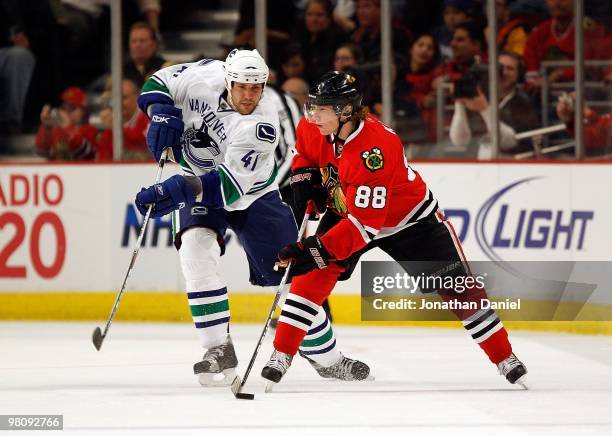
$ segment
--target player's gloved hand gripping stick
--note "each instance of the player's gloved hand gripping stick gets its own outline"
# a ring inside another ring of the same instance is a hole
[[[171,156],[166,153],[167,159],[173,159],[176,163],[180,162],[182,155],[181,138],[184,128],[184,123],[182,117],[182,111],[172,105],[164,104],[152,104],[150,117],[151,121],[147,134],[147,144],[155,159],[159,161],[164,153],[172,152]]]
[[[99,351],[107,334],[114,317],[123,293],[126,287],[127,282],[136,260],[151,214],[154,205],[152,203],[147,209],[139,235],[135,245],[131,260],[120,290],[117,295],[109,317],[107,321],[103,333],[99,327],[96,327],[91,338],[96,349]],[[167,151],[165,151],[161,154],[158,165],[155,183],[157,184],[161,181],[162,172],[167,156]]]
[[[232,381],[231,389],[237,399],[254,399],[254,394],[240,392],[242,389],[246,382],[255,361],[256,357],[266,335],[270,321],[275,311],[290,273],[292,263],[289,263],[285,271],[277,290],[274,300],[267,317],[264,327],[252,356],[242,379],[238,376]],[[298,233],[298,241],[300,241],[304,235],[312,208],[312,204],[309,204],[302,220]]]

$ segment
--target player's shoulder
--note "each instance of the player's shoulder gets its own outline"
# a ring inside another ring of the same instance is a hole
[[[223,85],[224,81],[223,63],[217,60],[203,59],[199,61],[186,64],[181,64],[173,67],[171,76],[171,80],[177,80],[177,83],[182,83],[187,86],[203,82],[216,87],[219,85]]]
[[[384,124],[374,116],[370,114],[362,123],[361,131],[359,132],[357,136],[360,140],[380,143],[386,146],[391,146],[395,147],[401,140],[394,130]]]
[[[356,136],[346,145],[343,153],[352,161],[357,160],[361,161],[366,169],[372,172],[388,167],[391,162],[395,162],[400,156],[403,156],[403,148],[400,140],[396,133],[373,116],[369,116],[363,120],[355,133]]]
[[[298,137],[299,136],[312,138],[315,137],[322,136],[316,124],[309,122],[304,116],[300,120],[296,129]]]
[[[214,72],[223,72],[223,62],[218,60],[208,59],[202,59],[195,62],[190,63],[190,72],[193,73],[206,71],[207,73]]]

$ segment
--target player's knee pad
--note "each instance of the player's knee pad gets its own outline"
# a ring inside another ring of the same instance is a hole
[[[199,290],[216,289],[226,286],[222,282],[218,273],[221,251],[217,240],[217,236],[216,232],[210,229],[197,227],[186,230],[182,235],[182,243],[179,253],[181,266],[188,290]]]

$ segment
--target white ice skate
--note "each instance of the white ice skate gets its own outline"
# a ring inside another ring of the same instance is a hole
[[[300,351],[300,356],[304,357],[318,373],[323,378],[335,379],[345,381],[370,381],[375,379],[370,373],[370,369],[368,365],[360,361],[348,358],[341,354],[341,359],[333,365],[326,367],[321,365]]]
[[[528,389],[528,387],[525,382],[526,382],[526,378],[527,370],[526,366],[512,353],[509,357],[504,360],[497,365],[500,374],[506,377],[507,380],[512,384],[518,384],[524,388],[524,389]]]
[[[262,370],[261,376],[269,381],[266,382],[265,392],[270,393],[275,385],[279,382],[287,371],[291,364],[293,359],[293,356],[274,350],[269,360]]]
[[[222,344],[208,349],[202,360],[194,365],[194,374],[198,375],[199,383],[203,386],[209,387],[212,386],[226,386],[230,385],[236,376],[235,370],[238,363],[231,338],[228,334],[226,341]]]

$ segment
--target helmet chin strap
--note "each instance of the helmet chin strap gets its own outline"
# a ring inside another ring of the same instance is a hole
[[[339,124],[337,129],[333,136],[333,142],[336,156],[339,156],[342,152],[345,142],[346,138],[340,138],[340,133],[343,127],[351,120],[350,116],[343,115],[343,116],[339,118]],[[345,121],[341,121],[342,117],[347,117]],[[348,138],[352,132],[349,132]]]
[[[229,86],[226,86],[227,94],[227,102],[232,109],[237,110],[235,106],[232,98],[231,89],[233,85],[233,82],[231,82],[230,81]]]
[[[352,113],[347,115],[345,112],[346,106],[345,106],[342,111],[338,117],[338,121],[339,123],[335,133],[334,134],[334,139],[336,140],[339,136],[340,133],[345,124],[349,122],[351,118]],[[342,121],[343,118],[345,118],[345,121]],[[344,141],[343,139],[342,142]]]

